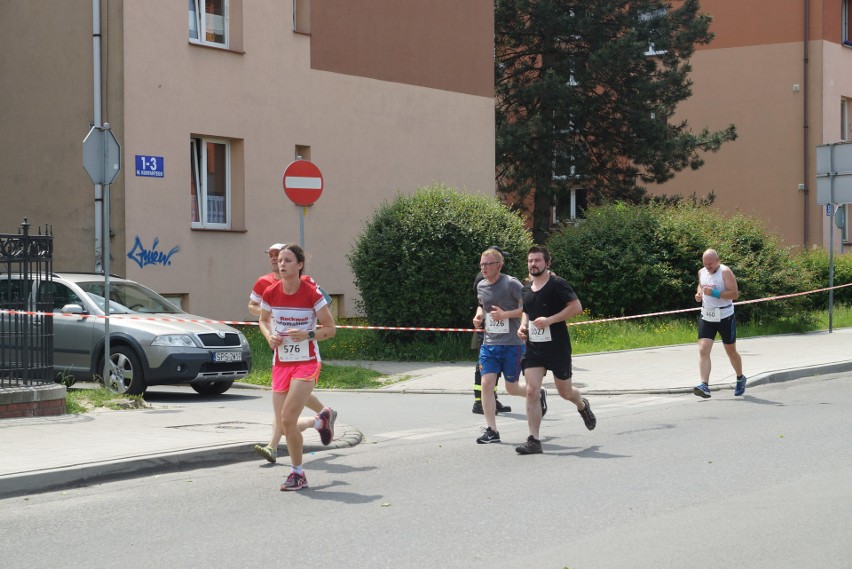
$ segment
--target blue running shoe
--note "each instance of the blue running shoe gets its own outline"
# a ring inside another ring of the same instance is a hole
[[[741,396],[745,393],[746,385],[747,378],[743,375],[737,377],[736,386],[735,385],[734,396]]]
[[[711,397],[711,395],[708,384],[704,383],[701,383],[693,388],[693,393],[698,396],[706,399]]]

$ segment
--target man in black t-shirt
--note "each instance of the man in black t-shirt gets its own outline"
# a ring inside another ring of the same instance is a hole
[[[572,383],[571,343],[566,320],[581,313],[582,306],[575,292],[565,280],[550,273],[551,257],[546,247],[533,246],[528,252],[528,266],[530,281],[523,289],[523,314],[518,336],[526,341],[526,349],[522,362],[526,382],[528,387],[526,408],[530,433],[526,443],[515,448],[519,454],[537,454],[543,452],[539,435],[542,414],[537,397],[533,397],[540,387],[544,376],[548,370],[553,373],[558,394],[564,399],[574,403],[582,417],[587,428],[592,431],[596,425],[596,418],[592,412],[589,403]]]

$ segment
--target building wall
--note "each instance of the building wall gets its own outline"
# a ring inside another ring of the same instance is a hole
[[[299,210],[284,195],[281,175],[300,147],[309,147],[309,157],[324,173],[324,191],[316,204],[304,210],[304,241],[308,257],[307,270],[332,294],[343,295],[342,313],[355,313],[357,294],[345,256],[380,202],[436,181],[489,196],[494,192],[493,20],[491,3],[480,0],[465,3],[466,28],[461,28],[452,4],[443,0],[430,11],[417,2],[365,2],[342,21],[334,8],[343,9],[347,3],[319,0],[311,2],[311,36],[292,32],[292,2],[231,0],[233,35],[239,40],[229,51],[189,44],[186,3],[158,0],[143,3],[105,0],[109,13],[109,119],[123,150],[123,169],[112,188],[113,271],[142,282],[164,293],[184,295],[184,308],[216,319],[247,319],[248,294],[256,277],[270,270],[264,249],[273,242],[299,242]],[[42,218],[30,215],[30,223],[53,223],[58,240],[56,270],[93,269],[92,185],[81,165],[82,144],[91,116],[91,2],[70,0],[42,20],[21,7],[14,15],[33,27],[64,31],[64,38],[43,37],[32,46],[61,77],[32,84],[47,91],[38,104],[62,117],[44,151],[76,178],[73,197],[63,190],[63,174],[32,160],[24,166],[16,214],[0,213],[0,224],[16,226],[23,211],[38,207]],[[237,221],[231,231],[198,230],[190,228],[190,135],[222,137],[232,140],[232,174],[245,199],[234,204]],[[135,155],[161,156],[164,160],[163,178],[135,176]],[[383,51],[404,53],[406,65],[367,65],[365,55]],[[172,252],[168,261],[138,264],[139,252]],[[53,63],[65,47],[69,28],[78,44],[63,65]],[[355,28],[374,22],[369,45],[347,26]],[[16,78],[33,66],[10,58],[5,49],[2,62],[14,62]],[[39,0],[29,4],[47,12],[58,4]],[[16,161],[0,158],[3,171],[12,171]],[[14,108],[26,109],[32,96],[22,96]],[[33,186],[40,188],[39,200],[30,200]],[[3,22],[12,9],[2,4]],[[399,26],[405,34],[390,33]],[[3,116],[14,122],[14,112]]]
[[[0,225],[3,231],[14,231],[26,215],[33,226],[52,225],[55,238],[55,270],[93,270],[95,266],[94,186],[82,166],[82,142],[92,125],[93,115],[93,51],[91,2],[80,0],[57,2],[49,0],[34,0],[25,2],[0,2],[0,119],[3,135],[0,139],[0,204]],[[108,14],[103,14],[105,31],[119,29],[120,9],[115,8]],[[114,79],[121,60],[114,57],[105,69]],[[109,92],[111,103],[106,107],[113,111],[118,106],[117,87]],[[120,39],[111,34],[105,34],[103,43]],[[121,194],[119,179],[112,194]]]
[[[741,211],[761,218],[790,245],[827,245],[828,233],[824,207],[816,205],[815,147],[840,140],[840,98],[852,96],[852,49],[841,45],[840,1],[810,1],[807,54],[805,48],[804,0],[762,0],[737,4],[722,0],[703,0],[702,11],[713,16],[714,41],[696,52],[692,61],[693,96],[679,106],[678,117],[687,119],[695,131],[705,126],[716,131],[734,122],[740,138],[724,145],[717,154],[706,154],[706,165],[697,171],[682,171],[670,182],[650,189],[654,193],[705,195],[712,190],[718,196],[714,205],[725,212]],[[799,190],[799,184],[804,184],[808,193]]]
[[[425,2],[390,0],[362,0],[358,2],[347,0],[313,0],[311,11],[312,20],[311,63],[313,68],[395,82],[400,82],[492,98],[494,90],[493,66],[485,66],[481,62],[493,59],[493,0],[432,0]],[[442,14],[440,25],[433,25],[436,14]],[[393,14],[394,18],[379,18],[375,14]]]

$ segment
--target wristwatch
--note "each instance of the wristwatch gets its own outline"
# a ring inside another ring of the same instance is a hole
[[[313,331],[309,331],[308,334],[308,339],[310,340],[314,340],[315,338],[315,332]]]

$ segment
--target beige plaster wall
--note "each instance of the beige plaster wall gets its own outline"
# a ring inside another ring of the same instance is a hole
[[[738,140],[723,145],[717,154],[704,154],[707,163],[697,171],[685,170],[669,182],[652,189],[656,193],[707,195],[711,191],[716,194],[715,207],[727,212],[739,211],[761,217],[790,244],[803,243],[803,198],[797,188],[803,181],[803,120],[801,44],[790,43],[700,51],[693,58],[693,96],[679,106],[678,118],[688,120],[694,132],[707,125],[712,130],[722,129],[732,122],[737,126]],[[794,85],[800,85],[800,91],[794,91]],[[812,123],[820,116],[814,113]]]
[[[740,211],[760,218],[790,246],[827,246],[829,233],[825,207],[816,203],[816,145],[838,141],[840,132],[840,98],[852,94],[852,49],[827,41],[810,41],[808,52],[808,117],[804,116],[805,85],[802,42],[770,43],[698,51],[693,58],[693,95],[679,107],[678,117],[687,119],[695,132],[705,125],[716,131],[734,122],[740,138],[724,145],[717,154],[705,154],[706,164],[697,171],[682,171],[671,181],[651,189],[652,193],[661,193],[705,196],[710,190],[716,193],[715,207],[726,212]],[[807,194],[799,190],[799,184],[806,184]]]
[[[346,260],[353,241],[380,202],[437,180],[469,191],[493,194],[494,166],[493,98],[310,69],[310,37],[291,32],[290,2],[267,3],[261,12],[249,1],[243,6],[243,54],[191,45],[186,40],[185,6],[161,1],[157,11],[163,21],[154,34],[133,24],[150,17],[150,6],[134,3],[125,4],[125,154],[131,166],[125,173],[127,209],[125,255],[138,238],[149,249],[157,238],[160,252],[180,247],[169,265],[139,266],[128,260],[127,275],[166,293],[189,293],[189,310],[212,317],[235,320],[249,317],[245,308],[254,278],[269,270],[264,248],[274,241],[299,241],[299,210],[283,195],[282,176],[285,166],[294,159],[295,145],[310,146],[312,160],[323,170],[325,188],[318,203],[310,207],[304,220],[308,270],[330,293],[344,295],[343,311],[352,313],[357,295]],[[245,232],[191,230],[189,219],[189,133],[238,139],[244,152]],[[159,179],[136,177],[131,169],[135,154],[164,156],[166,177]]]

